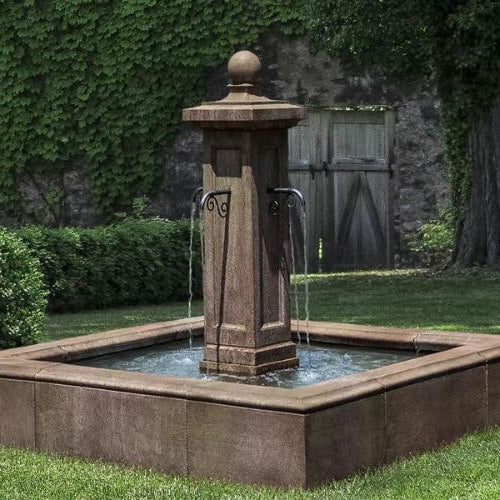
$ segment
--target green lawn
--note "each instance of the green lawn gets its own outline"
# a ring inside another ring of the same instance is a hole
[[[363,324],[471,332],[500,333],[500,274],[478,275],[434,275],[418,270],[406,271],[366,272],[319,275],[310,277],[311,305],[311,318],[316,320],[345,322]]]
[[[246,487],[230,484],[173,477],[123,467],[0,448],[0,499],[16,498],[190,498],[210,499],[229,498],[313,498],[317,499],[332,498],[381,499],[394,498],[414,499],[435,498],[500,498],[500,429],[466,437],[457,443],[438,450],[308,492],[295,490],[286,492],[268,488]],[[311,281],[311,319],[392,326],[500,333],[500,275],[458,276],[432,276],[419,271],[358,273],[312,276]],[[161,306],[136,307],[50,316],[44,334],[45,340],[182,317],[187,311],[185,303]],[[201,303],[196,303],[194,314],[201,314]]]
[[[329,275],[314,275],[310,277],[310,310],[311,319],[318,320],[389,326],[492,333],[500,333],[500,275],[482,276],[434,276],[418,270],[400,271],[341,273]],[[49,316],[43,336],[43,341],[147,323],[180,318],[187,316],[187,305],[183,303],[175,303],[167,305],[128,307]],[[193,308],[193,315],[202,314],[202,304],[196,301]],[[299,293],[303,304],[303,280],[299,278]]]
[[[455,444],[410,460],[401,461],[374,472],[361,475],[306,492],[295,490],[285,492],[270,488],[248,487],[219,482],[195,480],[179,477],[174,477],[112,465],[59,457],[24,451],[0,449],[0,498],[7,499],[23,498],[32,500],[39,499],[145,499],[150,498],[173,499],[279,499],[380,499],[440,499],[461,498],[488,499],[499,498],[500,491],[500,430],[465,437]]]
[[[53,314],[48,317],[42,336],[41,341],[55,340],[63,338],[81,335],[114,329],[127,327],[149,323],[171,320],[187,317],[187,305],[183,303],[172,303],[167,305],[145,306],[138,306],[61,314]],[[202,315],[202,302],[195,302],[193,306],[193,316]]]

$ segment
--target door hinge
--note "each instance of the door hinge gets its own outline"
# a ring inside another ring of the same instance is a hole
[[[328,164],[326,161],[323,161],[323,171],[325,172],[325,176],[328,176],[329,175]]]
[[[309,171],[311,175],[311,177],[314,181],[315,177],[315,169],[313,164],[311,164],[313,163],[309,164]]]

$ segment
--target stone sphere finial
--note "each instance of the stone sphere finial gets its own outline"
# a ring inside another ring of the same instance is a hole
[[[261,67],[261,63],[258,57],[250,51],[244,50],[235,53],[230,59],[228,65],[228,72],[234,85],[245,84],[252,84],[256,83]]]

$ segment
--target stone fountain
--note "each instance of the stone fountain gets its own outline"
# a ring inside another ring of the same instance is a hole
[[[277,188],[288,188],[288,130],[306,116],[304,108],[279,101],[274,101],[260,95],[258,81],[261,64],[256,55],[248,51],[242,51],[233,55],[228,65],[231,81],[228,94],[224,99],[184,110],[183,119],[203,129],[204,158],[202,207],[211,202],[212,211],[204,210],[205,261],[204,276],[205,348],[201,369],[210,371],[254,375],[273,370],[297,366],[298,362],[290,330],[290,253],[288,210],[272,210],[286,192],[278,193]]]
[[[246,51],[235,54],[228,65],[232,81],[227,98],[184,111],[184,119],[202,128],[204,139],[204,177],[201,204],[204,208],[205,248],[205,317],[163,322],[0,351],[0,444],[140,466],[170,473],[268,485],[311,487],[436,447],[475,430],[500,424],[500,338],[494,335],[442,333],[310,321],[310,339],[322,349],[339,348],[350,364],[355,350],[407,353],[383,366],[373,364],[357,372],[335,376],[335,362],[328,358],[321,383],[307,381],[299,385],[247,385],[257,374],[274,370],[263,377],[301,371],[290,327],[290,266],[287,197],[299,194],[289,188],[287,173],[287,130],[305,116],[303,108],[260,96],[256,85],[260,64],[256,56]],[[205,338],[201,370],[216,374],[208,377],[198,369],[198,360],[181,354],[182,368],[188,360],[194,368],[190,375],[180,375],[173,360],[191,334]],[[165,371],[148,372],[141,363],[158,356]],[[120,364],[123,358],[131,360],[132,368]],[[161,358],[164,351],[175,354],[170,358]],[[244,382],[227,381],[241,376]]]

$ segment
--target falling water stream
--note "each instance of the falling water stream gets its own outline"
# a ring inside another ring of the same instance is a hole
[[[306,209],[302,206],[303,235],[304,273],[305,300],[305,312],[306,334],[306,338],[308,346],[310,345],[309,316],[309,287],[308,264],[307,239]]]
[[[191,350],[192,348],[193,339],[192,314],[193,288],[193,249],[194,231],[195,221],[197,209],[197,203],[195,198],[191,204],[190,223],[190,232],[189,255],[189,266],[188,289],[188,311],[189,333],[189,346]]]
[[[303,227],[303,252],[304,266],[303,270],[304,288],[304,301],[305,323],[307,350],[308,368],[311,369],[313,368],[310,350],[310,340],[309,317],[309,280],[308,271],[307,232],[306,207],[300,203],[300,208],[302,217],[301,219]],[[294,288],[295,296],[295,301],[297,320],[297,327],[300,344],[300,331],[298,297],[298,290],[297,279],[295,279],[295,284]],[[290,236],[292,252],[292,271],[295,275],[295,261],[293,247],[293,235],[290,231]],[[289,224],[289,225],[291,229],[291,224]]]
[[[301,345],[300,319],[299,297],[298,294],[298,282],[295,277],[296,273],[296,265],[295,258],[294,239],[291,214],[293,207],[289,207],[289,238],[290,244],[291,266],[292,276],[294,277],[293,281],[295,312],[297,324],[297,328],[298,344]]]
[[[201,271],[203,277],[203,271],[205,267],[205,263],[204,240],[204,236],[203,213],[203,208],[200,204],[198,213],[200,224],[199,228],[200,238],[200,243],[201,265]],[[204,377],[205,381],[209,377],[210,373],[210,368],[207,362],[206,371]]]
[[[307,354],[309,368],[312,369],[312,362],[309,349],[310,345],[309,316],[309,288],[308,265],[307,241],[306,214],[306,209],[304,205],[300,204],[301,215],[300,219],[303,225],[303,247],[304,269],[303,277],[304,279],[304,289],[305,301],[304,305],[305,317],[306,340],[308,348],[308,356]],[[295,203],[287,205],[289,206],[289,234],[291,257],[291,270],[294,277],[293,290],[294,288],[294,301],[297,326],[298,343],[301,344],[300,315],[298,281],[296,277],[296,263],[294,245],[294,234],[292,226],[292,210],[298,205]]]

